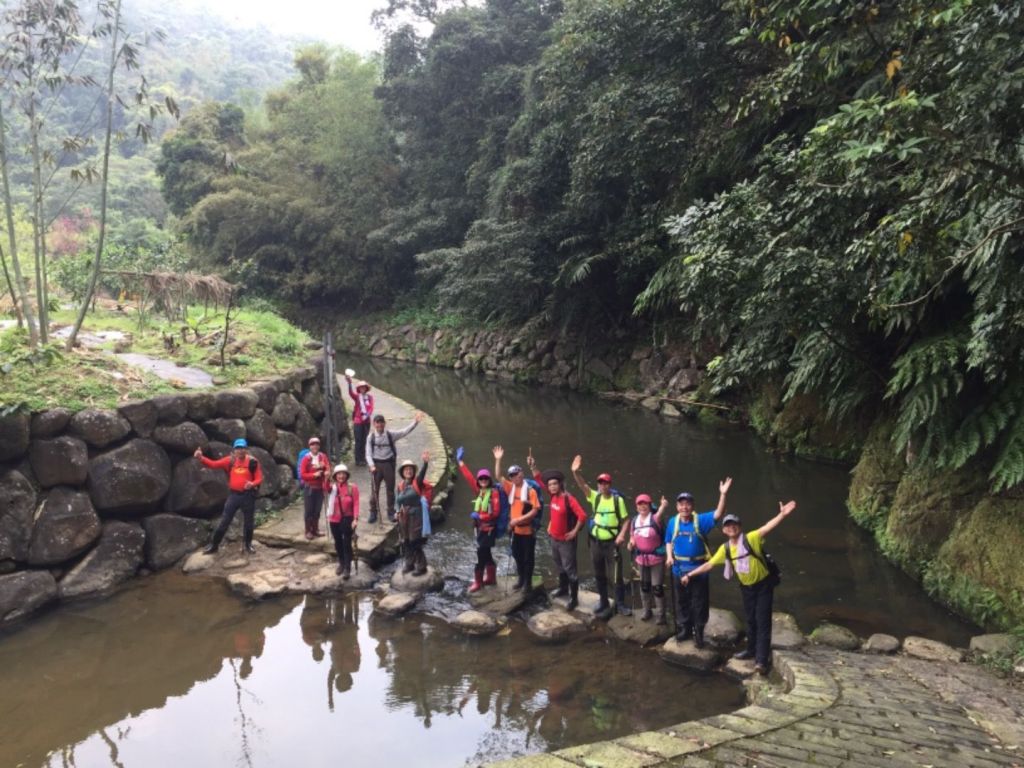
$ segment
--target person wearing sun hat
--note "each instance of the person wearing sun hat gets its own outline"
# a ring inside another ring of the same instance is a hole
[[[307,540],[323,536],[319,523],[326,492],[330,485],[329,471],[330,459],[320,449],[320,439],[315,436],[308,440],[308,452],[303,455],[299,465],[299,475],[302,486],[304,501],[305,536]]]
[[[366,466],[366,440],[369,432],[374,411],[374,398],[370,391],[370,385],[365,381],[360,380],[354,382],[350,374],[346,373],[346,380],[349,394],[353,402],[353,437],[356,466]]]
[[[566,608],[572,612],[578,605],[579,583],[577,565],[577,538],[587,521],[587,515],[575,497],[565,490],[565,477],[562,471],[555,469],[538,472],[531,448],[526,460],[536,481],[546,487],[548,492],[549,519],[547,531],[551,544],[551,553],[560,584],[551,597],[570,597]]]
[[[343,464],[338,464],[332,470],[328,503],[328,522],[335,544],[335,548],[339,563],[336,572],[346,580],[350,577],[353,558],[353,536],[359,517],[359,490],[355,483],[350,482],[349,468]]]

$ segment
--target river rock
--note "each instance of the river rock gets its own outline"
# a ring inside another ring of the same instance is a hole
[[[275,569],[267,569],[267,570],[233,573],[227,577],[228,586],[235,593],[251,599],[259,600],[269,596],[281,594],[287,591],[290,579],[286,571]]]
[[[661,406],[659,413],[663,417],[673,419],[677,419],[682,417],[682,414],[674,404],[665,401]]]
[[[1009,655],[1015,652],[1018,644],[1017,638],[1013,635],[1008,633],[994,633],[975,636],[971,638],[969,646],[970,650],[989,655]]]
[[[15,470],[0,471],[0,560],[10,559],[23,562],[27,558],[36,503],[36,494],[34,488],[24,475]]]
[[[93,504],[101,514],[133,514],[154,509],[164,497],[170,487],[171,475],[171,463],[166,453],[153,442],[142,439],[134,439],[120,447],[96,456],[90,461],[88,473],[89,489]]]
[[[154,397],[152,401],[158,412],[158,422],[162,425],[173,425],[178,424],[187,418],[189,410],[189,401],[184,395],[162,395]]]
[[[451,624],[465,634],[477,636],[490,635],[494,634],[501,628],[501,624],[490,615],[476,610],[468,610],[461,613],[452,620]]]
[[[252,390],[257,394],[257,407],[265,412],[269,414],[273,411],[279,392],[276,386],[270,382],[258,382],[252,385]]]
[[[182,571],[187,574],[201,572],[209,569],[217,563],[217,556],[214,554],[206,554],[201,550],[195,552],[187,557],[182,567]]]
[[[419,598],[418,594],[414,593],[394,592],[382,598],[376,605],[375,610],[386,615],[393,616],[401,615],[407,612],[413,608]]]
[[[101,522],[86,492],[59,487],[52,490],[46,497],[35,514],[35,521],[32,529],[28,555],[29,564],[37,566],[57,565],[71,559],[88,550],[101,534]]]
[[[156,514],[143,519],[142,524],[146,536],[144,550],[146,566],[153,571],[161,570],[174,564],[186,555],[204,544],[208,538],[207,526],[201,521],[187,518],[172,514]]]
[[[301,405],[293,395],[287,392],[282,392],[277,398],[271,415],[276,427],[288,429],[292,428],[302,409]]]
[[[870,636],[863,646],[862,650],[868,653],[881,654],[892,654],[899,650],[900,644],[899,639],[891,635],[882,633],[875,633]]]
[[[296,466],[298,453],[307,446],[296,434],[283,430],[279,430],[277,436],[277,440],[274,445],[272,453],[274,458],[279,461],[288,464],[293,470]]]
[[[61,599],[69,599],[87,596],[107,591],[134,576],[143,561],[144,553],[145,534],[141,526],[120,521],[112,521],[104,523],[98,544],[59,582],[58,589]]]
[[[732,647],[744,633],[744,626],[732,611],[712,607],[709,611],[709,620],[705,628],[705,638],[709,644],[719,647]]]
[[[48,571],[41,571],[22,571],[0,576],[0,624],[11,622],[28,615],[57,599],[57,585],[55,579]]]
[[[710,671],[720,663],[721,659],[719,651],[706,645],[703,649],[698,649],[691,640],[680,642],[672,638],[660,647],[658,652],[662,659],[672,664],[700,671]]]
[[[654,619],[647,621],[641,621],[639,617],[640,611],[635,608],[632,616],[615,615],[607,623],[608,629],[613,636],[623,641],[636,643],[643,647],[663,642],[674,633],[667,625],[657,625]]]
[[[259,492],[259,497],[266,497],[278,495],[287,485],[286,481],[292,472],[291,468],[286,467],[283,472],[268,451],[258,447],[250,447],[249,454],[258,460],[263,476]]]
[[[513,576],[498,575],[496,579],[496,585],[486,587],[468,596],[473,608],[494,615],[507,615],[518,610],[538,594],[537,586],[539,577],[535,577],[535,587],[533,591],[526,592],[512,588],[517,578]]]
[[[730,657],[722,669],[723,672],[734,679],[745,680],[753,677],[755,673],[755,662],[753,659],[741,660]]]
[[[209,441],[203,430],[196,423],[185,421],[172,426],[161,425],[153,429],[152,440],[166,449],[182,454],[189,455],[193,453],[197,447],[206,451]]]
[[[41,439],[33,440],[30,447],[29,455],[32,471],[40,486],[47,488],[59,485],[70,485],[75,486],[84,484],[87,478],[88,468],[88,450],[84,441],[70,436],[62,436],[52,439]]]
[[[226,474],[222,470],[205,468],[197,459],[184,459],[175,466],[164,508],[169,513],[191,517],[208,518],[219,512],[223,507],[228,495],[228,490]]]
[[[246,431],[244,422],[240,419],[217,418],[204,421],[201,425],[203,430],[209,437],[211,441],[218,441],[226,443],[230,445],[237,439],[246,437]]]
[[[795,618],[790,613],[774,612],[772,616],[772,649],[794,650],[806,644],[806,640]]]
[[[39,412],[32,415],[30,425],[30,433],[33,438],[45,439],[58,435],[65,430],[73,414],[71,410],[59,407]]]
[[[184,395],[187,405],[187,418],[192,421],[199,423],[213,418],[216,414],[216,401],[213,392],[194,392]]]
[[[661,398],[654,396],[644,398],[640,403],[641,407],[653,412],[659,411],[661,406]]]
[[[305,446],[309,439],[319,433],[319,429],[316,421],[311,416],[303,407],[296,419],[292,429]]]
[[[354,591],[371,589],[378,579],[378,574],[364,562],[352,571],[349,579],[345,579],[337,573],[337,563],[332,561],[305,575],[297,585],[294,581],[288,591],[304,593],[320,593],[330,591]]]
[[[263,410],[257,409],[252,417],[245,421],[245,426],[249,442],[254,445],[267,449],[272,449],[278,438],[278,431],[270,415]]]
[[[582,633],[588,629],[584,621],[573,615],[562,610],[548,610],[533,615],[527,622],[527,627],[531,633],[543,640],[556,642],[565,640],[574,635]]]
[[[324,415],[324,399],[319,383],[315,379],[307,381],[303,385],[303,394],[302,401],[309,413],[313,419],[321,419]]]
[[[825,645],[842,650],[849,651],[859,650],[862,642],[857,635],[847,628],[828,622],[823,622],[811,632],[810,639],[813,643]]]
[[[916,636],[907,636],[903,642],[903,652],[907,655],[917,658],[933,661],[949,663],[956,663],[962,661],[965,654],[960,650],[938,641]]]
[[[610,366],[603,360],[599,358],[593,358],[586,364],[586,371],[596,378],[609,382],[614,379],[614,372]]]
[[[258,402],[257,394],[249,389],[237,389],[233,390],[223,390],[216,393],[215,397],[217,413],[224,418],[230,418],[247,419],[253,416]]]
[[[131,426],[128,420],[115,411],[91,409],[87,409],[77,412],[71,419],[69,423],[69,432],[75,436],[82,439],[91,446],[98,448],[103,448],[127,436],[131,431]]]
[[[25,454],[29,446],[31,421],[28,414],[16,413],[6,416],[0,417],[0,462],[10,461],[19,458]]]
[[[432,567],[428,566],[426,573],[421,576],[415,576],[412,572],[404,573],[401,568],[395,570],[390,583],[391,589],[398,592],[410,592],[414,593],[435,592],[442,591],[444,584],[444,577]]]
[[[150,437],[158,422],[158,409],[152,400],[141,400],[128,402],[118,406],[118,413],[128,421],[137,436],[146,438]]]

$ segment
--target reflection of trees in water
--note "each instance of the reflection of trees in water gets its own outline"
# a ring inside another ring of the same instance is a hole
[[[263,731],[246,712],[246,704],[251,702],[259,706],[262,702],[253,692],[242,685],[247,676],[232,657],[229,661],[233,675],[233,680],[236,696],[236,707],[238,713],[235,720],[239,728],[240,758],[238,763],[252,768],[253,762],[252,736],[258,735]]]

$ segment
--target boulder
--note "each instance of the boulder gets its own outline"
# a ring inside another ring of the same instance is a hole
[[[862,650],[868,653],[881,654],[892,654],[898,651],[900,647],[900,643],[899,639],[891,635],[882,633],[875,633],[870,636],[863,646]]]
[[[324,415],[324,400],[322,391],[318,381],[314,379],[304,383],[302,401],[312,418],[319,421]]]
[[[284,392],[278,395],[275,405],[271,413],[272,419],[277,427],[289,429],[293,427],[302,409],[301,405],[293,395],[287,392]]]
[[[278,495],[286,486],[285,482],[292,473],[291,468],[286,467],[283,473],[280,467],[266,450],[258,447],[250,447],[249,452],[259,463],[263,475],[263,479],[258,496],[263,497]]]
[[[161,570],[174,564],[187,554],[199,548],[208,538],[207,526],[203,522],[171,514],[156,514],[143,519],[142,526],[145,532],[145,545],[144,550],[146,567],[154,571]]]
[[[201,550],[195,552],[187,557],[182,567],[182,571],[187,574],[200,572],[208,569],[215,565],[217,561],[217,555],[213,554],[206,554]]]
[[[490,586],[469,595],[470,604],[474,609],[486,612],[493,615],[508,615],[517,611],[532,599],[543,592],[541,577],[534,575],[534,589],[526,592],[514,588],[515,576],[509,575],[497,575],[495,586]]]
[[[599,358],[593,358],[586,364],[586,371],[596,378],[609,382],[614,379],[614,371],[606,362]]]
[[[268,449],[272,449],[278,438],[278,431],[270,415],[261,409],[257,409],[251,418],[245,421],[245,427],[249,442],[253,445]]]
[[[11,622],[28,615],[57,599],[57,585],[53,576],[47,571],[42,571],[22,571],[0,576],[0,624]]]
[[[723,667],[722,670],[725,674],[735,679],[741,680],[745,680],[753,677],[755,673],[755,662],[753,659],[741,660],[730,658]]]
[[[249,389],[219,390],[215,395],[217,413],[224,418],[248,419],[254,415],[258,400],[256,393]]]
[[[317,423],[303,407],[300,411],[293,426],[293,431],[305,445],[312,436],[319,435],[319,428]]]
[[[222,418],[217,418],[204,421],[201,425],[203,430],[212,441],[218,441],[226,443],[230,445],[237,439],[246,437],[246,430],[244,422],[240,419]]]
[[[297,457],[299,452],[306,447],[306,443],[295,434],[281,429],[278,433],[278,438],[274,445],[272,453],[274,458],[283,463],[287,464],[294,469],[297,464]]]
[[[733,612],[724,609],[712,608],[709,611],[709,620],[705,628],[705,639],[711,644],[718,647],[731,647],[745,634],[745,627]]]
[[[171,463],[166,453],[153,442],[142,439],[133,439],[124,445],[96,456],[89,462],[88,479],[89,489],[93,504],[100,513],[110,515],[130,514],[149,511],[156,508],[169,489],[171,478]]]
[[[0,471],[0,560],[10,559],[23,562],[27,558],[36,503],[36,494],[34,488],[24,475],[15,470]]]
[[[941,642],[917,636],[909,636],[903,640],[903,651],[906,655],[926,660],[948,663],[954,663],[962,661],[964,657],[964,652]]]
[[[277,388],[272,382],[258,382],[253,385],[252,390],[257,394],[257,407],[267,413],[272,413],[279,393]]]
[[[645,647],[663,642],[674,633],[667,625],[657,625],[654,619],[647,621],[640,621],[640,610],[634,607],[633,616],[614,615],[607,623],[608,631],[619,640],[636,643],[641,646]]]
[[[89,549],[101,534],[101,522],[87,493],[63,487],[58,487],[49,492],[36,513],[29,546],[28,563],[35,566],[57,565],[78,556]]]
[[[806,640],[796,620],[790,613],[774,612],[772,616],[772,649],[793,650],[799,648],[805,644]]]
[[[989,655],[1010,655],[1016,651],[1018,643],[1017,639],[1014,635],[1007,633],[994,633],[975,636],[971,638],[969,645],[970,650]]]
[[[495,634],[502,626],[496,619],[485,613],[474,610],[468,610],[461,613],[452,620],[451,624],[465,634],[478,636]]]
[[[444,585],[444,577],[432,567],[428,566],[426,574],[417,577],[412,573],[403,573],[401,568],[396,569],[392,577],[390,584],[392,590],[398,592],[416,593],[433,592],[438,592],[442,590]]]
[[[38,412],[32,415],[30,425],[30,433],[33,438],[45,439],[58,435],[65,430],[73,414],[71,410],[64,408],[54,408],[49,410]]]
[[[31,421],[28,414],[16,413],[6,416],[0,417],[0,462],[5,462],[20,458],[25,454],[29,446]]]
[[[548,610],[533,615],[527,622],[527,627],[531,633],[543,640],[555,642],[565,640],[575,635],[587,631],[587,625],[577,617],[567,612],[560,610]]]
[[[720,651],[707,646],[698,650],[691,640],[680,642],[673,637],[658,649],[659,656],[669,663],[679,666],[700,671],[709,671],[716,667],[721,661]]]
[[[87,478],[88,468],[88,450],[84,441],[70,436],[61,436],[51,439],[37,439],[32,441],[29,451],[29,455],[32,472],[41,487],[48,488],[59,485],[68,485],[75,486],[84,484]]]
[[[121,521],[111,521],[104,524],[98,544],[58,583],[58,592],[62,599],[78,598],[105,592],[134,576],[143,561],[144,553],[145,534],[141,526]]]
[[[158,409],[152,400],[140,400],[122,404],[118,408],[118,413],[130,423],[132,429],[138,436],[149,438],[158,421]]]
[[[184,396],[187,403],[187,418],[197,423],[211,419],[216,415],[216,402],[213,392],[192,392]]]
[[[663,417],[673,419],[677,419],[682,417],[682,414],[676,406],[668,402],[664,402],[661,406],[659,413]]]
[[[654,396],[650,396],[641,401],[640,406],[648,410],[656,412],[660,410],[661,404],[661,398]]]
[[[184,459],[175,466],[164,508],[169,513],[191,517],[208,518],[221,511],[228,494],[227,476],[222,470],[205,468],[198,460]]]
[[[189,421],[185,421],[172,426],[161,425],[155,428],[152,435],[153,441],[166,449],[182,454],[189,455],[193,453],[197,447],[206,450],[209,443],[207,436],[197,424]]]
[[[861,645],[861,640],[857,635],[847,628],[828,622],[823,622],[810,634],[810,640],[815,643],[825,645],[842,650],[851,651],[859,649]]]
[[[287,592],[291,576],[285,571],[280,569],[266,569],[268,570],[252,571],[230,574],[227,579],[228,586],[233,592],[247,598],[257,600]]]
[[[164,425],[174,425],[183,421],[187,418],[189,411],[189,401],[184,395],[163,395],[152,398],[152,401],[157,410],[159,424]]]
[[[103,448],[127,436],[131,431],[131,426],[127,419],[115,411],[107,410],[87,409],[74,414],[69,423],[69,432],[82,439],[91,446],[98,448]]]

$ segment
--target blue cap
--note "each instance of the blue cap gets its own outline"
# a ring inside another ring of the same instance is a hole
[[[247,448],[248,446],[246,439],[242,438],[238,438],[233,443],[233,449],[243,448]]]

